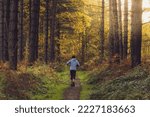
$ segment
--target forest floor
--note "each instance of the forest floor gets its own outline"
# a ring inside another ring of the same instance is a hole
[[[78,71],[77,74],[78,79],[76,81],[76,86],[74,87],[70,87],[70,79],[69,70],[66,66],[62,67],[59,66],[57,69],[57,65],[54,69],[48,65],[38,63],[33,66],[25,68],[24,66],[19,66],[19,67],[18,71],[11,71],[8,69],[0,69],[0,99],[4,99],[27,100],[31,100],[29,99],[36,100],[69,100],[73,99],[74,100],[79,100],[81,96],[82,98],[81,92],[83,92],[81,87],[84,83],[84,79],[86,79],[86,76],[87,72],[85,71]]]
[[[69,72],[69,68],[65,67],[59,67],[62,69],[56,68],[52,68],[48,65],[39,64],[26,68],[23,66],[19,67],[18,71],[14,72],[7,69],[0,69],[0,99],[25,99],[31,100],[29,99],[40,100],[92,100],[107,99],[111,100],[111,99],[115,100],[135,99],[150,99],[150,64],[146,63],[136,67],[137,68],[131,68],[129,64],[116,65],[110,66],[108,64],[98,65],[94,69],[87,71],[81,70],[77,71],[77,78],[75,87],[70,86]]]
[[[150,99],[150,63],[143,64],[133,68],[130,67],[130,64],[126,63],[128,64],[113,65],[111,66],[107,65],[109,64],[101,65],[94,70],[89,74],[88,80],[86,83],[86,84],[91,86],[90,91],[89,99],[92,100],[145,100]]]

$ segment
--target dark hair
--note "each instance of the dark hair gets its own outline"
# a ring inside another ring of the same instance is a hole
[[[76,58],[74,54],[72,57],[72,58]]]

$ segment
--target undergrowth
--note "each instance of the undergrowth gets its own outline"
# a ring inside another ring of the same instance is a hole
[[[81,89],[80,95],[80,99],[83,100],[87,100],[91,97],[89,97],[91,93],[91,86],[85,82],[89,81],[88,80],[88,71],[80,71],[77,73],[80,79],[81,85],[82,91]]]
[[[26,67],[22,65],[21,67],[20,65],[18,71],[2,70],[0,70],[0,99],[21,99],[19,100],[26,99],[50,99],[54,100],[59,99],[63,99],[63,92],[66,87],[67,87],[65,83],[64,85],[64,79],[58,75],[54,69],[49,65],[39,64],[35,64],[34,66]]]
[[[145,66],[147,65],[142,65],[144,66],[139,66],[133,69],[129,68],[131,67],[123,66],[112,66],[110,67],[106,66],[105,68],[98,71],[96,71],[92,72],[89,76],[88,84],[92,85],[92,92],[89,99],[97,100],[101,99],[102,100],[135,100],[150,99],[150,75],[148,67]]]

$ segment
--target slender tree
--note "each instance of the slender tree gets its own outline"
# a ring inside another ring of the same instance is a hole
[[[17,69],[17,31],[18,33],[17,29],[18,15],[18,0],[10,0],[10,10],[11,8],[10,13],[10,18],[9,33],[9,39],[8,37],[9,41],[9,63],[10,69],[15,70]]]
[[[3,55],[4,43],[4,5],[3,0],[0,0],[0,61],[4,60],[3,59]]]
[[[36,19],[37,19],[36,22],[37,27],[36,30],[36,35],[35,40],[36,38],[35,43],[35,60],[39,59],[38,58],[38,55],[39,51],[38,53],[39,48],[38,50],[39,46],[39,23],[40,9],[40,1],[41,0],[37,1],[37,6]]]
[[[110,65],[112,62],[112,58],[114,54],[114,44],[113,31],[113,18],[112,5],[112,0],[109,0],[109,61]]]
[[[82,35],[81,33],[82,38],[81,36],[82,40],[82,41],[81,54],[81,64],[84,65],[85,61],[85,50],[86,44],[85,37],[85,33],[84,31]]]
[[[19,32],[18,39],[18,60],[21,61],[23,60],[23,49],[24,51],[23,46],[23,41],[24,43],[23,39],[24,41],[23,36],[23,18],[24,14],[23,16],[24,12],[24,8],[23,10],[24,4],[24,0],[20,0],[19,4],[20,2],[19,7],[20,8],[19,12],[20,10],[19,15],[19,21],[18,19],[19,25],[18,23],[19,27],[19,31],[18,34]]]
[[[38,49],[37,51],[38,47],[38,34],[39,20],[39,12],[40,4],[40,0],[33,0],[31,6],[32,4],[31,11],[31,20],[30,24],[31,22],[30,29],[31,27],[30,31],[32,31],[28,33],[30,34],[29,37],[30,35],[29,39],[30,37],[29,42],[29,55],[28,59],[29,63],[33,64],[32,63],[37,59],[37,55]]]
[[[53,62],[55,59],[55,33],[56,21],[55,23],[56,19],[56,15],[57,5],[57,0],[52,0],[51,15],[51,17],[50,21],[51,19],[50,26],[50,62]]]
[[[120,55],[120,51],[119,46],[120,48],[119,43],[119,33],[118,26],[119,28],[118,23],[118,18],[117,5],[117,1],[115,0],[112,1],[112,5],[113,19],[113,31],[114,45],[114,54],[115,56],[119,56]]]
[[[48,41],[49,29],[48,31],[49,27],[48,29],[49,25],[49,0],[46,0],[46,6],[45,19],[45,59],[44,57],[45,63],[48,63]]]
[[[32,4],[32,0],[28,0],[28,10],[29,14],[28,18],[29,24],[28,25],[29,29],[28,34],[28,38],[27,36],[25,43],[26,43],[25,47],[26,47],[25,51],[26,49],[26,56],[25,54],[26,58],[26,62],[27,60],[30,66],[32,64],[30,63],[29,62],[29,57],[30,43],[29,45],[31,34],[31,10]]]
[[[86,47],[86,29],[85,18],[83,17],[82,21],[83,19],[82,23],[83,21],[83,28],[84,26],[83,33],[81,35],[82,42],[80,43],[82,43],[81,48],[81,63],[83,66],[85,62],[85,58],[87,57],[85,57],[86,53],[85,51]]]
[[[57,25],[55,26],[57,26],[56,30],[57,28],[56,33],[57,38],[56,41],[56,52],[57,56],[56,59],[59,63],[60,61],[60,55],[61,57],[60,53],[61,49],[60,51],[60,43],[61,33],[60,22],[58,18],[57,21]]]
[[[125,60],[127,58],[128,50],[128,0],[125,0],[124,5],[124,43],[123,54]]]
[[[142,0],[132,0],[132,10],[131,25],[131,63],[132,67],[134,67],[140,64],[141,64],[141,49],[142,33]]]
[[[31,34],[31,10],[32,4],[32,0],[29,0],[29,38]]]
[[[104,14],[105,6],[105,2],[106,1],[102,0],[102,5],[101,12],[101,16],[100,29],[100,62],[101,64],[104,58],[104,37],[105,39],[104,32]]]
[[[10,14],[10,0],[4,0],[4,60],[7,61],[9,60],[8,49],[8,42],[9,28]]]
[[[117,1],[115,0],[109,0],[109,62],[112,63],[112,59],[113,57],[115,61],[113,62],[118,63],[120,62],[120,48],[119,43],[120,45],[119,40],[119,31],[118,27],[119,29],[118,22],[118,16],[117,5]]]
[[[119,25],[118,24],[119,28],[119,38],[120,52],[120,58],[122,61],[123,57],[123,42],[122,29],[122,13],[121,4],[121,0],[118,0],[118,19],[119,23],[118,21]]]

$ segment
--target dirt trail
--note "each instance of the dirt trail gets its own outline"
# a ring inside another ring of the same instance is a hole
[[[75,83],[75,87],[71,87],[71,86],[66,89],[64,93],[64,100],[79,100],[80,99],[80,95],[81,87],[80,81],[78,78]]]

